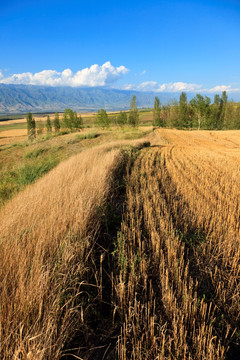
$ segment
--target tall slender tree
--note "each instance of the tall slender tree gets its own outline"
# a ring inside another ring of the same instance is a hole
[[[221,119],[222,118],[223,102],[222,98],[220,98],[219,94],[216,94],[214,97],[214,101],[212,107],[211,116],[210,118],[211,122],[209,127],[207,128],[220,129],[221,129],[223,125]]]
[[[73,119],[73,127],[77,130],[79,131],[82,127],[83,125],[83,123],[81,115],[79,117],[77,114],[77,112],[74,112]]]
[[[71,130],[72,132],[74,125],[74,114],[73,110],[66,108],[68,109],[65,109],[63,116],[63,121],[65,128],[67,128]]]
[[[33,114],[29,112],[27,115],[26,119],[27,123],[28,138],[31,139],[35,138],[36,136],[36,125],[35,120],[32,115]]]
[[[153,125],[156,126],[163,126],[163,122],[161,118],[161,104],[159,98],[156,96],[154,100],[153,118]]]
[[[100,109],[97,113],[96,120],[97,125],[103,127],[101,128],[105,128],[109,127],[110,123],[110,120],[108,116],[106,111],[104,109]]]
[[[119,114],[116,118],[116,124],[122,127],[123,126],[127,124],[127,113],[122,111],[121,110]]]
[[[191,99],[190,103],[197,120],[198,130],[199,130],[204,126],[207,119],[210,113],[210,105],[211,101],[209,97],[205,96],[206,97],[201,96],[203,95],[197,94],[196,95],[193,99]]]
[[[59,115],[57,111],[55,114],[55,116],[53,122],[53,127],[54,125],[55,132],[59,132],[60,130],[60,124]]]
[[[185,92],[183,92],[180,94],[179,105],[179,127],[182,127],[187,128],[191,126],[189,116],[188,105],[187,96]]]
[[[139,125],[139,115],[136,102],[136,96],[132,96],[134,97],[131,99],[129,115],[128,119],[129,125],[135,127]]]
[[[228,115],[228,97],[226,91],[223,91],[222,94],[221,98],[222,106],[220,119],[219,124],[219,129],[223,129],[224,127],[228,127],[226,123],[226,122]]]
[[[50,118],[50,116],[47,116],[46,125],[47,132],[50,133],[52,132],[52,126]]]

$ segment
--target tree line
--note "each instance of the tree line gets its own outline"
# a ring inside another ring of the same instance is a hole
[[[176,100],[167,105],[162,105],[158,97],[155,97],[153,111],[153,126],[158,127],[162,127],[184,129],[206,129],[211,130],[234,129],[240,129],[240,104],[233,103],[228,101],[227,91],[223,91],[221,95],[215,94],[213,104],[209,97],[196,94],[189,102],[185,92],[180,93],[179,101]],[[121,111],[117,116],[109,116],[105,110],[101,109],[97,112],[95,120],[96,125],[103,128],[107,128],[111,125],[124,126],[128,125],[135,127],[139,126],[139,112],[137,105],[136,96],[133,96],[130,103],[130,110],[127,112]],[[48,134],[54,130],[57,134],[62,127],[71,131],[80,131],[83,127],[83,118],[71,109],[65,109],[61,123],[60,124],[59,115],[56,111],[53,121],[48,115],[45,126]],[[28,135],[30,139],[36,136],[36,123],[31,113],[27,113],[27,123]],[[41,133],[40,127],[37,132]]]
[[[162,106],[158,97],[155,97],[153,113],[153,126],[184,129],[192,128],[214,130],[231,129],[240,129],[240,104],[233,103],[228,101],[228,97],[226,91],[223,91],[221,95],[216,94],[214,97],[213,103],[211,103],[211,99],[207,96],[202,96],[201,94],[197,94],[188,102],[187,96],[185,92],[180,93],[179,101],[174,101],[166,106]]]
[[[53,120],[51,122],[50,116],[47,116],[47,119],[45,124],[41,124],[39,128],[36,128],[36,122],[34,118],[33,117],[32,113],[28,113],[26,118],[28,135],[29,139],[32,139],[36,137],[36,133],[41,134],[43,130],[42,125],[46,128],[48,134],[52,133],[54,129],[55,133],[59,133],[61,128],[62,127],[68,129],[72,131],[78,131],[82,129],[83,125],[82,117],[77,114],[77,113],[70,109],[65,109],[62,120],[60,124],[59,114],[60,113],[56,112]]]
[[[135,127],[139,126],[139,112],[137,108],[136,100],[136,96],[133,96],[130,103],[130,109],[128,113],[123,111],[119,111],[121,112],[116,116],[114,116],[110,117],[104,109],[100,109],[97,113],[96,118],[96,124],[102,128],[106,128],[110,126],[110,124],[116,125],[121,127],[122,126],[129,125]]]

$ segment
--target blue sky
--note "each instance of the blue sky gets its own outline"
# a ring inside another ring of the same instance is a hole
[[[240,89],[240,1],[228,0],[156,1],[133,0],[129,1],[59,0],[2,0],[0,4],[0,82],[15,83],[82,86],[108,86],[118,88],[163,91],[183,90],[188,91],[215,91]]]

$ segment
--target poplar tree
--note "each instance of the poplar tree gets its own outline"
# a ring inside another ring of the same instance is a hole
[[[32,113],[29,112],[27,115],[26,119],[27,123],[28,138],[31,139],[32,139],[36,137],[36,125],[35,120],[32,116]]]
[[[221,118],[222,116],[223,105],[223,101],[217,93],[214,97],[214,102],[212,106],[212,112],[211,116],[212,120],[211,124],[211,128],[220,129],[222,128]]]
[[[179,123],[180,127],[189,127],[190,123],[189,125],[188,109],[188,105],[187,96],[185,92],[183,92],[180,94],[179,105]]]
[[[199,130],[203,127],[204,123],[210,114],[210,106],[209,106],[211,102],[210,98],[206,96],[204,97],[201,95],[200,94],[196,94],[196,96],[192,99],[191,99],[190,103],[197,120],[198,127],[198,131]]]
[[[59,115],[57,111],[55,114],[55,116],[53,122],[53,127],[54,125],[55,132],[59,132],[60,130],[60,126]]]
[[[65,128],[67,128],[71,130],[72,132],[74,125],[74,114],[73,110],[69,109],[65,109],[63,116],[63,121]]]
[[[227,115],[228,109],[228,97],[226,91],[223,91],[222,94],[221,98],[222,106],[221,113],[219,121],[219,129],[223,129],[225,124],[226,120],[228,113]]]
[[[116,121],[117,125],[122,126],[126,125],[127,123],[127,113],[122,111],[121,110],[118,116],[117,115]]]
[[[47,116],[46,126],[48,134],[49,133],[53,132],[52,131],[52,126],[51,121],[49,116]]]
[[[80,130],[82,127],[83,123],[81,115],[79,116],[78,117],[77,112],[74,112],[73,117],[73,126],[76,130]]]
[[[159,98],[156,96],[154,100],[153,118],[153,125],[156,126],[163,126],[163,121],[161,119],[161,104]]]
[[[108,116],[106,111],[104,109],[100,109],[97,113],[96,120],[97,125],[102,126],[100,127],[105,128],[109,127],[110,123],[110,120]]]
[[[129,125],[133,126],[135,127],[139,125],[139,115],[136,103],[136,96],[133,96],[133,97],[130,104],[129,118],[128,119]]]

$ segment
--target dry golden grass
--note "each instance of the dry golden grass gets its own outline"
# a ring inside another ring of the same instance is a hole
[[[117,148],[111,150],[108,145],[86,151],[62,163],[50,173],[18,195],[3,208],[0,213],[1,223],[0,228],[1,236],[0,247],[1,251],[0,268],[0,355],[1,359],[58,359],[63,349],[64,344],[69,341],[76,328],[83,326],[84,322],[84,304],[79,300],[86,289],[83,284],[88,281],[89,275],[88,262],[100,224],[100,210],[104,211],[104,202],[111,186],[112,174],[113,170],[121,159],[121,151]]]
[[[27,139],[27,130],[23,129],[16,129],[12,130],[0,131],[0,146],[13,143],[19,141],[23,141]]]

